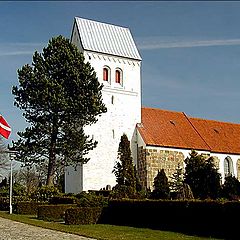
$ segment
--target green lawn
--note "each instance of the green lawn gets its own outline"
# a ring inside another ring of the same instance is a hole
[[[83,236],[95,238],[101,240],[142,240],[146,239],[153,240],[177,240],[184,239],[193,240],[215,239],[213,238],[203,238],[194,236],[190,236],[182,234],[165,231],[147,229],[143,228],[138,228],[122,226],[106,225],[101,224],[91,225],[65,225],[64,223],[46,222],[41,220],[37,220],[36,216],[22,215],[12,214],[11,216],[9,213],[0,211],[0,217],[1,217],[41,227],[60,231],[65,232],[77,234]]]

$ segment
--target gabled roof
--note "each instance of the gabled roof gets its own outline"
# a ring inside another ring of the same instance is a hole
[[[184,113],[180,112],[167,111],[165,110],[150,108],[142,108],[142,127],[137,127],[146,144],[151,145],[177,148],[198,149],[205,150],[210,150],[209,147],[201,137],[195,130],[189,121]]]
[[[194,127],[196,128],[200,135],[204,137],[205,140],[210,147],[212,152],[231,153],[240,154],[240,124],[223,122],[213,120],[209,120],[194,118],[189,118]]]
[[[128,28],[117,26],[110,24],[95,21],[81,18],[75,16],[75,22],[77,26],[83,49],[86,50],[104,53],[112,55],[124,57],[132,59],[141,60],[140,56],[130,31]]]
[[[147,146],[148,145],[177,148],[201,150],[209,151],[219,153],[225,153],[240,154],[240,124],[220,122],[220,121],[209,120],[193,118],[189,117],[184,113],[151,108],[142,108],[142,124],[138,124],[137,128]]]

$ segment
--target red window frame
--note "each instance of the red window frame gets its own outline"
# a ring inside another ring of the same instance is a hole
[[[116,70],[115,75],[115,82],[120,84],[121,82],[121,71],[120,70]]]
[[[103,79],[104,81],[108,81],[109,79],[109,70],[107,68],[103,68]]]

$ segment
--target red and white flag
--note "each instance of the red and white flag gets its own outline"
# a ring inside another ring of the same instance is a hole
[[[8,139],[9,136],[11,132],[11,128],[3,117],[0,115],[0,136],[1,134],[4,138]]]

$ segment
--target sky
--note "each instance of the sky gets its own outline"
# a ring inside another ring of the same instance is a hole
[[[130,28],[142,59],[142,106],[184,112],[189,116],[222,121],[240,123],[240,113],[239,109],[240,97],[239,91],[240,87],[240,2],[192,1],[105,1],[28,1],[22,2],[18,1],[0,2],[0,112],[12,128],[12,132],[5,144],[10,144],[18,139],[17,132],[24,130],[27,125],[21,111],[14,105],[14,97],[12,93],[12,86],[18,86],[17,70],[26,64],[31,64],[34,51],[41,52],[51,38],[61,35],[70,39],[74,17],[80,17]]]

